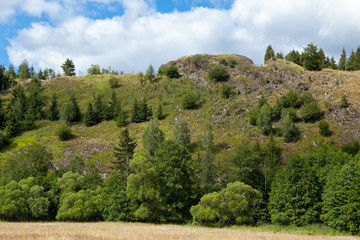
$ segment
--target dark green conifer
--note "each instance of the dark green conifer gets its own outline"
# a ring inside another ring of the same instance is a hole
[[[58,120],[59,118],[59,108],[57,100],[57,97],[55,93],[54,93],[52,97],[52,99],[51,104],[49,108],[48,119],[52,121]]]
[[[97,119],[98,119],[91,103],[90,104],[89,102],[88,107],[85,113],[84,118],[84,122],[85,126],[89,126],[87,127],[93,126],[97,124]]]

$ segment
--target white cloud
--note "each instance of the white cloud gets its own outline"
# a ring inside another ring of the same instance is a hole
[[[60,12],[62,8],[60,4],[59,3],[54,1],[38,0],[2,0],[0,3],[1,14],[0,15],[0,23],[3,23],[8,21],[10,17],[14,15],[18,9],[30,15],[39,17],[44,13],[45,13],[50,16],[57,16],[59,12]]]
[[[88,67],[92,64],[99,64],[104,67],[111,66],[115,69],[131,72],[145,71],[148,66],[152,64],[157,67],[161,64],[184,55],[202,53],[216,54],[221,52],[242,54],[251,58],[257,63],[261,64],[267,44],[272,44],[276,51],[287,52],[293,48],[299,49],[309,42],[314,42],[324,48],[325,52],[336,55],[340,53],[342,47],[357,47],[360,36],[360,15],[356,14],[360,6],[360,2],[356,0],[351,0],[341,3],[336,0],[320,0],[316,1],[306,0],[235,0],[231,9],[225,10],[202,8],[194,8],[187,12],[158,13],[151,7],[151,1],[137,0],[130,1],[124,0],[117,0],[123,4],[126,14],[108,19],[96,20],[80,16],[69,18],[53,26],[46,23],[34,23],[28,28],[22,30],[11,40],[7,51],[11,62],[17,66],[25,58],[38,67],[50,67],[58,69],[67,56],[73,59],[78,70],[85,74]],[[90,0],[106,4],[116,0]]]

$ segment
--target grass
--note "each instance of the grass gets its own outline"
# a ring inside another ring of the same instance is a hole
[[[317,239],[324,240],[347,240],[358,239],[357,237],[347,236],[331,236],[321,235],[323,227],[315,226],[292,231],[290,228],[283,228],[280,230],[273,226],[253,227],[212,228],[192,226],[166,225],[160,225],[136,223],[109,223],[105,222],[91,223],[64,223],[60,222],[44,223],[18,223],[0,222],[0,239],[5,240],[39,240],[43,239],[56,240],[80,240],[84,239],[89,240],[132,240],[147,239],[166,240],[170,239],[193,240],[232,239],[243,240],[247,239],[256,240],[264,239],[271,240],[313,240]]]
[[[209,120],[213,123],[215,145],[230,146],[217,152],[217,157],[221,159],[226,158],[229,153],[235,149],[233,147],[244,139],[264,143],[269,137],[262,135],[258,128],[248,124],[247,112],[255,106],[258,99],[262,92],[267,96],[270,104],[274,106],[276,98],[284,94],[290,89],[297,89],[301,84],[307,85],[314,96],[323,106],[325,102],[331,105],[337,104],[344,92],[353,108],[360,109],[359,81],[360,77],[359,72],[344,72],[326,69],[320,72],[308,72],[298,65],[283,61],[272,62],[263,66],[250,65],[242,56],[224,54],[219,56],[201,55],[196,56],[207,59],[208,63],[216,62],[223,58],[227,60],[236,60],[235,68],[229,68],[229,71],[235,71],[227,84],[233,85],[236,94],[228,99],[222,99],[219,90],[222,83],[213,83],[205,87],[194,84],[189,78],[170,79],[165,77],[158,78],[154,84],[147,83],[146,86],[141,86],[136,74],[126,74],[118,76],[120,87],[114,90],[124,110],[130,111],[135,98],[139,100],[145,99],[155,112],[160,102],[163,106],[163,111],[167,117],[160,121],[160,128],[164,131],[167,138],[172,138],[175,123],[175,119],[183,119],[187,121],[190,128],[192,141],[196,143],[203,130],[204,122]],[[0,163],[9,150],[14,150],[24,145],[36,142],[44,145],[53,153],[54,163],[58,166],[66,164],[70,157],[77,155],[99,160],[102,172],[107,172],[112,157],[113,148],[117,142],[120,130],[113,121],[101,123],[92,127],[86,127],[81,123],[73,124],[72,129],[75,137],[67,142],[60,142],[54,133],[60,122],[44,121],[36,122],[37,128],[29,132],[25,132],[13,139],[13,143],[1,150]],[[60,106],[68,100],[71,93],[75,93],[83,113],[89,101],[93,101],[94,95],[101,95],[106,102],[110,101],[112,90],[108,83],[110,75],[98,75],[96,76],[70,77],[62,77],[48,81],[43,81],[43,93],[48,105],[53,93],[57,94]],[[305,124],[300,121],[301,137],[297,143],[284,143],[280,136],[275,137],[283,149],[285,160],[296,151],[303,151],[314,143],[318,143],[325,140],[318,133],[317,124]],[[360,125],[360,120],[343,126],[339,126],[326,117],[335,134],[327,140],[336,139],[339,145],[356,136]],[[181,104],[181,98],[186,91],[196,91],[200,93],[202,101],[201,107],[194,110],[183,110]],[[148,123],[135,124],[131,123],[129,127],[131,136],[135,138],[140,146],[142,133]],[[191,63],[184,68],[193,68],[191,62],[197,57],[185,56],[182,61]],[[10,90],[1,96],[3,100],[8,100],[10,96]],[[353,131],[344,131],[344,129],[353,129]]]

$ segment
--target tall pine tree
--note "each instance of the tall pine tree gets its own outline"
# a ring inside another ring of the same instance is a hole
[[[119,170],[125,184],[127,181],[127,179],[130,174],[130,172],[129,165],[134,153],[134,150],[136,146],[137,145],[135,140],[134,139],[130,137],[129,133],[128,128],[125,128],[125,129],[121,131],[119,138],[119,142],[117,146],[114,149],[114,154],[116,158],[117,159],[112,162],[113,163],[116,170]]]

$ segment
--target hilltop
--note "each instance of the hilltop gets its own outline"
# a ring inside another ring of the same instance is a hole
[[[264,143],[268,138],[255,126],[250,125],[248,121],[248,114],[256,105],[258,100],[262,95],[266,97],[270,105],[274,106],[277,98],[286,94],[290,89],[300,93],[308,90],[318,102],[325,113],[324,119],[329,122],[333,135],[329,138],[325,138],[319,135],[317,123],[298,122],[301,134],[298,142],[284,142],[281,136],[275,136],[276,140],[284,150],[282,156],[284,161],[295,152],[323,142],[335,142],[339,147],[343,144],[360,138],[359,106],[360,100],[359,90],[360,72],[346,72],[327,69],[317,72],[306,71],[301,66],[283,60],[269,61],[265,65],[259,66],[253,64],[252,60],[243,56],[234,54],[212,55],[202,55],[185,56],[165,64],[159,68],[160,72],[168,66],[177,66],[180,78],[169,78],[163,75],[157,76],[152,83],[148,82],[142,87],[137,74],[125,74],[116,77],[121,85],[114,90],[124,109],[129,112],[135,99],[141,100],[145,99],[155,112],[158,105],[162,104],[166,118],[160,121],[160,128],[164,131],[167,138],[172,138],[175,121],[181,118],[188,122],[191,134],[191,141],[195,143],[192,153],[196,153],[196,143],[204,128],[204,121],[210,121],[213,125],[215,140],[216,154],[220,159],[231,153],[236,145],[247,139]],[[37,142],[45,146],[53,154],[54,164],[58,167],[65,166],[74,155],[83,156],[87,165],[95,165],[99,168],[101,173],[110,173],[110,161],[114,158],[113,149],[118,140],[120,129],[113,121],[104,121],[92,127],[86,127],[81,123],[76,123],[71,126],[75,137],[65,142],[59,141],[54,132],[60,123],[56,121],[43,120],[37,122],[34,130],[24,132],[19,136],[14,138],[11,145],[2,150],[3,157],[7,155],[9,151],[30,143]],[[57,94],[60,106],[69,99],[69,94],[74,93],[79,102],[80,107],[83,113],[88,103],[93,101],[95,96],[100,95],[106,101],[110,101],[112,90],[108,83],[111,75],[96,75],[79,77],[60,77],[50,80],[42,81],[43,92],[48,106],[53,93]],[[222,63],[229,75],[227,82],[215,82],[210,80],[207,71],[212,65]],[[196,109],[186,110],[181,105],[181,99],[187,92],[195,92],[200,96],[199,105]],[[131,123],[128,129],[141,147],[141,136],[148,122],[142,123]],[[221,97],[221,89],[224,84],[231,86],[231,96],[227,99]],[[339,102],[342,95],[346,95],[351,105],[347,108],[339,108]],[[6,102],[10,97],[10,91],[1,96]],[[279,123],[274,123],[275,128]]]

